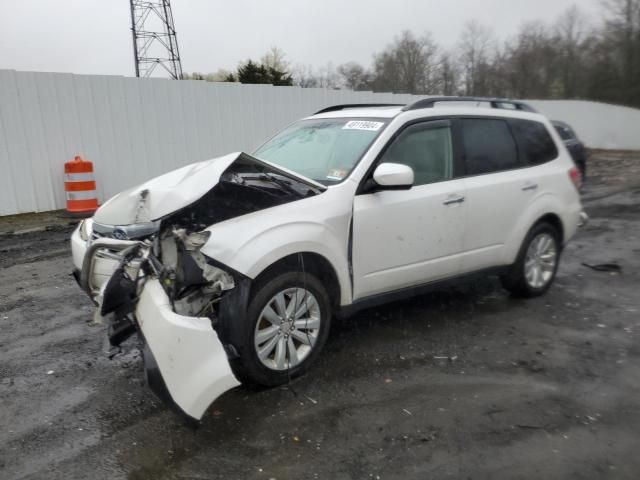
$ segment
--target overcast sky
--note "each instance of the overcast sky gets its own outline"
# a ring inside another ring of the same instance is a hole
[[[465,23],[473,19],[494,28],[501,38],[506,38],[515,32],[521,23],[532,20],[551,21],[576,2],[594,22],[599,22],[600,0],[171,0],[184,72],[213,72],[219,68],[234,69],[240,61],[250,57],[257,59],[272,45],[282,48],[291,64],[309,64],[323,66],[330,62],[336,65],[353,59],[367,66],[371,63],[372,53],[383,48],[402,30],[409,29],[416,33],[431,32],[436,41],[446,47],[453,47]],[[101,74],[133,75],[129,0],[0,0],[0,69],[6,69]]]

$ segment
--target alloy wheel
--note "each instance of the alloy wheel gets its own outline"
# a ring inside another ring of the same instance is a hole
[[[260,313],[254,335],[254,344],[256,353],[262,364],[271,369],[280,371],[290,369],[302,363],[313,349],[318,337],[322,320],[321,311],[318,301],[311,292],[303,288],[288,288],[273,296]]]
[[[543,288],[550,282],[554,275],[557,262],[558,253],[555,239],[548,233],[541,233],[534,237],[529,245],[525,259],[524,271],[526,280],[530,287],[537,289]]]

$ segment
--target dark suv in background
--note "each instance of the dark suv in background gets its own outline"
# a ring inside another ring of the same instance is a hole
[[[572,127],[565,122],[554,120],[553,119],[552,124],[559,134],[576,165],[580,171],[583,182],[586,178],[586,164],[587,156],[585,147],[582,141],[577,136]]]

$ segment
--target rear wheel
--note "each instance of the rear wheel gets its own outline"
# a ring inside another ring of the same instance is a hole
[[[238,337],[234,343],[238,348],[240,356],[233,364],[235,373],[245,382],[266,386],[274,386],[283,384],[306,371],[318,355],[328,336],[331,317],[331,304],[326,290],[320,281],[313,274],[297,272],[284,272],[260,281],[254,294],[250,300],[245,322],[238,331]]]
[[[508,273],[501,278],[503,286],[515,296],[526,297],[534,297],[544,294],[552,284],[556,274],[561,253],[560,236],[556,228],[550,224],[544,222],[536,225],[531,229],[524,241],[515,263],[511,267]]]

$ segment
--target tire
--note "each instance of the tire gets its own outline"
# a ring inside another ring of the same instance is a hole
[[[260,280],[250,298],[246,316],[239,325],[235,325],[232,343],[238,352],[238,357],[230,363],[235,374],[244,383],[268,387],[282,385],[306,372],[319,354],[328,336],[332,312],[330,299],[321,281],[312,274],[299,272],[278,272],[268,278]],[[284,302],[284,307],[291,306],[293,312],[297,304],[299,312],[307,308],[307,313],[300,316],[298,320],[281,315],[277,308],[282,305],[275,299],[281,295]],[[266,352],[273,341],[277,342],[266,356],[261,358],[257,351]],[[284,361],[279,353],[284,348]],[[226,320],[232,322],[240,320],[232,318]],[[296,355],[292,356],[292,349],[296,350]],[[273,327],[280,327],[277,331]]]
[[[560,235],[556,227],[546,222],[542,222],[535,225],[528,233],[523,242],[515,262],[506,274],[501,277],[502,286],[515,297],[530,298],[540,296],[546,292],[554,281],[560,259],[561,251]],[[547,244],[547,249],[542,253],[536,253],[539,248],[543,248]],[[553,253],[553,264],[549,261]]]

